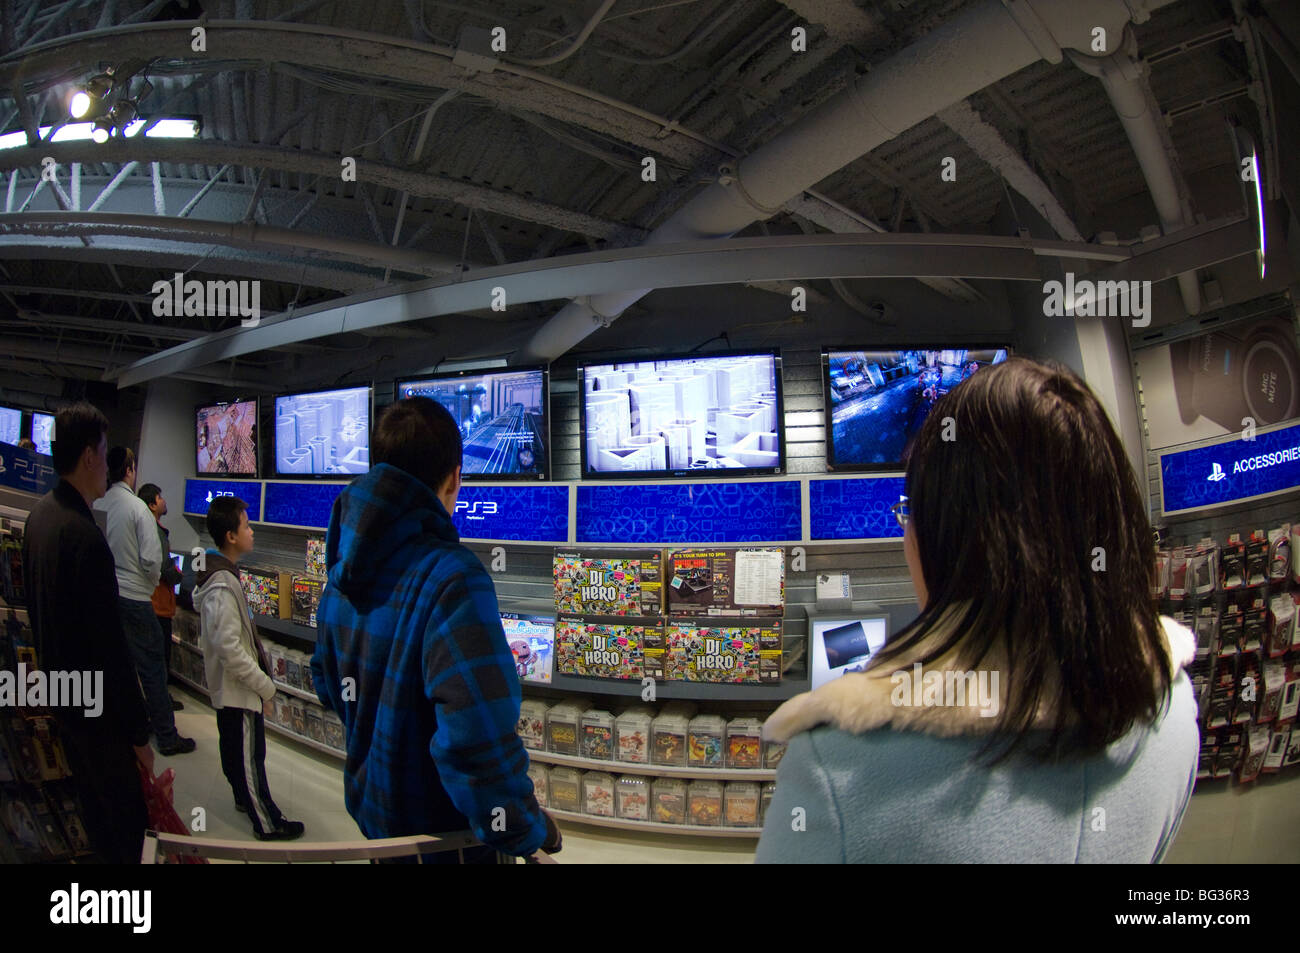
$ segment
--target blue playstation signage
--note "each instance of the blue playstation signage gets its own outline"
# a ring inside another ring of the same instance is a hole
[[[798,481],[754,482],[578,485],[576,539],[577,543],[693,543],[796,542],[802,539],[800,485]]]
[[[1238,434],[1212,444],[1187,450],[1165,452],[1160,455],[1162,513],[1166,515],[1213,507],[1271,496],[1300,488],[1300,424],[1258,434],[1254,440],[1243,440]]]
[[[58,480],[52,464],[52,457],[6,443],[0,443],[0,485],[36,494],[43,494],[52,488]]]
[[[460,535],[468,539],[555,543],[567,543],[569,527],[568,511],[569,491],[567,486],[520,484],[496,486],[462,484],[452,518]]]
[[[813,479],[809,481],[809,539],[813,541],[830,540],[891,539],[903,537],[903,531],[891,509],[899,500],[904,491],[904,479],[900,477],[865,477],[840,479]]]
[[[232,481],[201,479],[186,479],[183,513],[206,517],[210,503],[218,496],[233,496],[242,499],[248,506],[248,517],[250,521],[258,521],[260,517],[261,483],[253,481]]]
[[[266,485],[265,522],[269,523],[326,530],[334,502],[346,487],[347,483],[309,482],[276,482],[268,481]]]

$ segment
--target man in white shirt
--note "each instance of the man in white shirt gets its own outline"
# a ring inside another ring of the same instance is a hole
[[[107,516],[106,537],[114,558],[118,590],[119,613],[143,692],[159,752],[166,757],[195,750],[195,741],[179,735],[167,686],[167,675],[161,632],[152,604],[152,595],[159,581],[164,557],[155,520],[147,505],[135,495],[136,465],[134,453],[128,448],[118,446],[108,452],[110,486],[106,495],[94,505]]]

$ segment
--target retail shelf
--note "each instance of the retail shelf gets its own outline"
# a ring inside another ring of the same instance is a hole
[[[708,779],[724,781],[751,781],[758,782],[775,781],[777,772],[773,769],[716,769],[669,766],[591,759],[552,753],[528,748],[529,760],[588,770],[595,770],[618,774],[632,774],[665,777]]]
[[[346,753],[310,738],[304,736],[271,721],[267,718],[264,723],[267,730],[273,731],[304,745],[335,757],[341,760],[346,760]]]
[[[679,681],[657,681],[655,685],[655,698],[668,700],[679,699],[701,701],[719,700],[728,701],[762,701],[781,702],[809,690],[811,684],[806,678],[785,680],[776,684],[721,684]],[[522,682],[524,690],[551,691],[566,694],[588,694],[639,697],[644,689],[640,680],[616,680],[554,674],[550,684]]]
[[[199,654],[203,651],[201,647],[182,640],[174,634],[171,637],[174,644],[179,645],[192,651]]]
[[[200,693],[205,697],[211,697],[208,689],[189,679],[173,670],[170,674],[173,678],[192,689]]]
[[[254,615],[255,623],[261,628],[283,635],[314,643],[316,639],[316,628],[298,623],[291,620],[274,618],[268,616]]]
[[[624,830],[657,832],[710,837],[745,838],[755,839],[761,836],[763,828],[707,827],[703,826],[681,825],[596,816],[559,810],[547,807],[547,812],[558,820]]]
[[[273,683],[278,691],[282,691],[286,693],[311,702],[318,705],[321,704],[320,699],[315,695],[273,679]]]

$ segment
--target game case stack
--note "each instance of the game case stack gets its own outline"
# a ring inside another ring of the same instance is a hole
[[[1195,659],[1188,667],[1200,721],[1202,739],[1197,779],[1223,779],[1233,776],[1242,784],[1286,768],[1293,748],[1300,763],[1300,734],[1293,729],[1300,696],[1300,643],[1297,639],[1300,593],[1296,591],[1297,525],[1289,523],[1270,529],[1257,528],[1230,534],[1222,545],[1209,538],[1158,552],[1153,596],[1162,601],[1161,609],[1191,629],[1196,637]]]

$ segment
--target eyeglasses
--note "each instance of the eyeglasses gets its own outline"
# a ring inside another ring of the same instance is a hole
[[[909,497],[905,496],[901,496],[898,502],[891,507],[891,511],[895,516],[900,526],[905,528],[910,519],[910,504]]]

